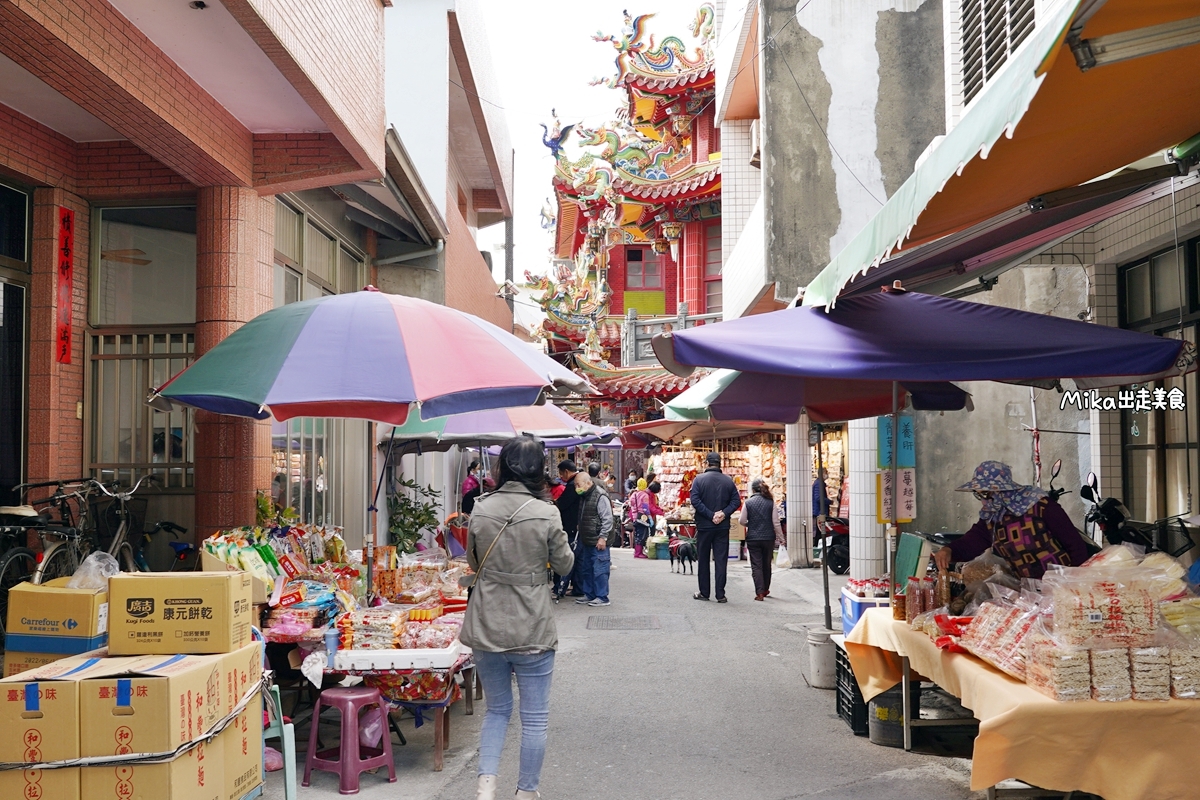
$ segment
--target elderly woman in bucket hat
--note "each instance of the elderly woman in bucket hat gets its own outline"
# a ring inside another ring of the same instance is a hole
[[[990,548],[994,553],[1008,561],[1017,576],[1041,579],[1048,565],[1059,564],[1066,566],[1080,565],[1089,557],[1089,551],[1082,537],[1064,510],[1039,487],[1018,485],[1013,481],[1011,466],[997,461],[985,461],[977,467],[971,480],[955,490],[972,492],[982,503],[979,519],[964,536],[933,554],[939,568],[946,569],[953,563],[974,559]]]

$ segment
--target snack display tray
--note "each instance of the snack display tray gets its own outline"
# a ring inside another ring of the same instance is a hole
[[[379,650],[339,650],[334,656],[334,671],[408,670],[451,669],[463,653],[470,653],[470,649],[457,640],[446,648],[435,649],[430,648]]]

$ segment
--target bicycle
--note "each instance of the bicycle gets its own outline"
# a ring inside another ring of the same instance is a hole
[[[96,513],[93,527],[50,533],[57,540],[44,547],[44,552],[33,579],[33,583],[42,583],[64,575],[72,575],[86,557],[94,550],[101,550],[116,558],[120,569],[127,572],[140,571],[132,544],[128,540],[131,513],[129,507],[129,502],[145,481],[157,482],[153,475],[144,475],[127,491],[113,491],[114,484],[107,484],[94,480],[87,481],[87,494],[79,494],[81,516],[90,507]],[[118,524],[107,545],[102,547],[107,528],[102,529],[110,520],[108,513],[114,513]],[[98,492],[115,501],[105,508],[91,502]],[[47,537],[43,534],[44,544]]]
[[[116,558],[121,570],[127,572],[154,572],[145,557],[143,545],[151,543],[156,535],[163,532],[170,533],[174,540],[187,533],[187,529],[169,521],[158,521],[149,532],[144,527],[147,504],[146,499],[133,497],[144,481],[158,482],[154,476],[146,475],[127,492],[113,491],[101,482],[95,484],[99,498],[92,501],[90,505],[96,543]],[[195,553],[195,546],[189,542],[170,541],[169,545],[175,553],[168,571],[173,571]]]
[[[29,530],[69,532],[75,520],[75,514],[70,505],[70,499],[81,495],[70,488],[81,489],[88,479],[75,479],[23,484],[13,488],[26,501],[29,490],[54,486],[57,490],[52,496],[18,506],[0,507],[0,541],[2,545],[0,560],[0,635],[6,632],[6,628],[9,590],[18,584],[32,580],[38,568],[38,556],[27,544]],[[58,512],[60,525],[53,525],[50,512],[54,507]],[[39,513],[33,506],[44,504],[50,505]]]

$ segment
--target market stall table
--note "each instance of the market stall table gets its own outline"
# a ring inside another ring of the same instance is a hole
[[[456,642],[456,651],[461,650],[449,667],[428,667],[417,669],[398,669],[390,666],[395,660],[391,653],[419,653],[419,651],[339,651],[335,658],[335,668],[325,670],[325,674],[364,677],[411,677],[434,674],[444,675],[445,692],[437,696],[400,700],[393,699],[381,687],[381,694],[390,707],[412,713],[418,727],[424,722],[424,714],[432,712],[435,728],[434,753],[434,771],[443,771],[443,753],[449,742],[449,712],[454,700],[455,676],[462,674],[464,709],[466,715],[473,715],[473,701],[482,698],[482,685],[478,680],[471,652]],[[379,663],[372,666],[372,656],[378,656]]]
[[[846,648],[859,686],[867,701],[901,682],[909,668],[959,698],[980,722],[972,763],[971,790],[981,790],[1013,778],[1045,789],[1091,792],[1110,800],[1165,800],[1196,797],[1196,777],[1190,770],[1196,741],[1200,739],[1200,706],[1193,699],[1158,702],[1056,702],[970,655],[941,652],[927,635],[891,618],[891,609],[869,609],[845,640]]]

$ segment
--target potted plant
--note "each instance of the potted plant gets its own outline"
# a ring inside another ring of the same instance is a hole
[[[441,493],[430,486],[422,486],[410,479],[395,481],[393,490],[388,499],[388,515],[390,540],[400,552],[411,553],[416,551],[416,544],[424,532],[435,530],[439,524],[438,503]]]

